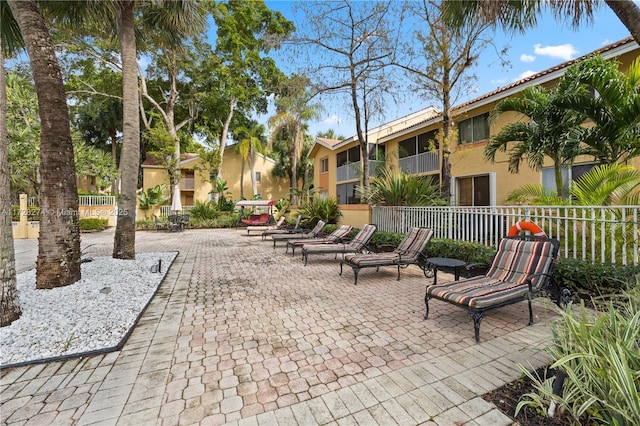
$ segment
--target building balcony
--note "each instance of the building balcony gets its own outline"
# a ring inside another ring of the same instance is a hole
[[[180,189],[182,190],[193,191],[195,188],[195,178],[184,178],[184,177],[180,179]]]
[[[439,153],[426,152],[420,154],[399,159],[399,166],[401,170],[408,174],[416,174],[437,171],[439,170]]]

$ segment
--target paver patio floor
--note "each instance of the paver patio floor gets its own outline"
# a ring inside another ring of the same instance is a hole
[[[516,363],[529,363],[534,369],[548,362],[544,350],[550,339],[549,323],[557,316],[551,304],[539,299],[534,306],[536,325],[529,327],[526,302],[488,313],[482,324],[480,345],[474,342],[472,320],[465,311],[445,303],[431,302],[430,319],[423,321],[425,277],[415,265],[403,270],[399,282],[394,268],[362,270],[356,287],[350,267],[340,277],[338,261],[332,255],[311,257],[306,268],[299,257],[286,256],[284,246],[273,249],[271,243],[236,229],[220,230],[190,230],[180,233],[138,232],[137,251],[181,251],[159,292],[122,351],[100,356],[3,370],[1,382],[2,424],[284,424],[460,424],[511,424],[510,420],[480,398],[482,394],[520,376]],[[93,244],[86,252],[93,256],[111,254],[112,234],[83,236],[83,246]],[[453,279],[446,274],[440,274],[438,279]]]

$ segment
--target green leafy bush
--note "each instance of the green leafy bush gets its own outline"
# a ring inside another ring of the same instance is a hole
[[[548,350],[555,361],[551,367],[562,370],[567,376],[560,396],[553,395],[551,383],[554,378],[543,381],[522,367],[523,371],[534,381],[536,391],[525,395],[518,405],[516,412],[525,406],[546,410],[552,403],[571,417],[576,424],[637,425],[640,420],[640,328],[640,277],[633,288],[606,302],[596,302],[595,312],[587,310],[583,302],[578,313],[571,305],[563,313],[563,321],[554,328],[554,346]]]
[[[155,224],[153,220],[149,219],[141,219],[143,220],[138,220],[135,222],[136,230],[150,230],[155,229]]]
[[[323,220],[328,224],[336,224],[342,215],[338,205],[337,199],[333,198],[324,198],[314,197],[311,201],[303,203],[299,208],[297,213],[303,216],[306,226],[311,227],[315,226],[319,220]]]
[[[205,202],[196,200],[193,206],[189,211],[190,217],[190,221],[207,220],[211,220],[217,218],[221,213],[214,207],[214,203],[210,202]]]
[[[496,246],[486,246],[476,243],[466,241],[462,241],[443,239],[432,239],[426,249],[426,255],[429,257],[442,257],[459,259],[467,263],[482,263],[491,264],[497,252]]]
[[[609,263],[603,264],[594,264],[578,259],[570,259],[564,258],[558,260],[555,265],[553,275],[557,283],[562,287],[567,287],[572,293],[575,300],[580,299],[588,301],[593,297],[621,293],[624,289],[628,288],[630,284],[635,282],[636,275],[640,273],[640,267],[636,266],[620,267],[622,266]]]
[[[108,219],[90,218],[79,218],[79,227],[80,231],[92,231],[96,230],[98,231],[103,230],[108,228]]]
[[[404,237],[406,235],[401,233],[396,233],[381,231],[376,231],[373,235],[370,241],[370,245],[373,249],[377,249],[384,246],[389,247],[397,247]]]
[[[235,207],[235,203],[232,200],[224,198],[221,197],[218,201],[217,206],[218,210],[224,212],[230,212],[234,211]]]
[[[163,204],[169,198],[164,194],[167,190],[167,184],[160,184],[150,188],[148,188],[146,192],[141,192],[138,197],[139,201],[139,207],[144,213],[146,219],[147,212],[152,209],[156,206]]]
[[[214,218],[210,219],[194,218],[192,215],[189,225],[190,228],[228,228],[237,226],[241,215],[237,212],[218,212],[218,215]]]

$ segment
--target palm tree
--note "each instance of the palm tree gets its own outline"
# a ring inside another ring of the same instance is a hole
[[[110,2],[102,2],[78,0],[63,2],[45,2],[49,11],[63,24],[77,29],[83,27],[85,18],[107,23],[107,31],[116,28],[120,49],[123,85],[123,126],[122,147],[120,159],[121,181],[121,188],[118,206],[118,219],[115,232],[113,254],[114,258],[135,259],[135,224],[136,196],[140,159],[140,105],[138,86],[137,44],[136,40],[134,15],[140,15],[143,24],[152,29],[154,41],[162,40],[165,45],[179,44],[185,32],[199,26],[191,20],[193,10],[201,8],[196,0],[190,0],[150,2],[134,0],[121,0]]]
[[[509,160],[509,172],[518,173],[521,162],[526,161],[533,170],[541,170],[543,166],[545,157],[549,157],[553,162],[556,185],[558,193],[564,196],[562,177],[562,167],[572,164],[575,158],[580,152],[580,141],[567,137],[570,131],[577,128],[584,121],[584,117],[576,112],[559,107],[557,103],[565,94],[556,90],[548,90],[538,86],[526,88],[520,95],[505,99],[497,104],[492,113],[492,119],[496,119],[501,114],[508,112],[517,112],[529,120],[512,122],[503,127],[497,135],[491,137],[485,149],[485,158],[494,162],[499,151],[508,152]]]
[[[250,128],[241,125],[235,130],[235,134],[241,138],[236,146],[236,149],[240,155],[242,160],[242,170],[240,178],[240,182],[241,198],[244,198],[244,163],[247,162],[249,166],[252,186],[252,196],[258,195],[255,171],[255,157],[256,153],[265,154],[266,151],[264,141],[263,143],[264,126],[255,124]]]
[[[41,161],[40,170],[42,178],[40,197],[41,218],[40,223],[39,251],[37,261],[36,288],[51,288],[71,284],[80,279],[80,238],[78,216],[78,202],[74,156],[66,97],[62,79],[62,74],[49,33],[40,9],[34,0],[27,1],[7,1],[13,16],[18,24],[28,52],[36,89],[41,123]]]
[[[0,327],[7,326],[20,317],[21,313],[16,283],[15,256],[11,215],[6,213],[11,210],[9,165],[7,161],[8,157],[8,145],[6,113],[7,109],[7,103],[4,61],[4,52],[13,53],[16,43],[21,41],[17,24],[9,12],[5,2],[0,2],[0,19],[3,24],[0,30],[0,211],[4,213],[0,217]]]
[[[115,3],[117,12],[117,30],[121,56],[123,87],[123,129],[122,148],[120,161],[121,179],[120,197],[118,203],[118,217],[114,238],[113,257],[121,259],[135,259],[135,220],[136,198],[140,150],[140,127],[137,70],[137,54],[134,19],[134,13],[135,1],[122,0]]]
[[[495,25],[500,24],[507,30],[521,32],[537,24],[537,18],[545,8],[549,9],[558,20],[571,20],[572,26],[577,27],[581,22],[593,20],[594,14],[598,7],[604,3],[613,11],[627,28],[636,41],[640,44],[640,7],[632,1],[609,0],[579,1],[553,0],[549,1],[535,0],[521,0],[517,1],[505,0],[495,0],[491,1],[479,0],[446,0],[445,5],[445,22],[455,27],[461,28],[468,22],[479,21]]]
[[[269,119],[269,125],[273,127],[271,135],[271,140],[275,139],[279,133],[286,129],[292,137],[291,144],[291,184],[292,194],[298,187],[298,177],[297,173],[298,165],[302,153],[304,140],[305,140],[306,122],[317,118],[321,109],[320,104],[309,104],[310,97],[307,88],[308,79],[298,76],[293,76],[289,81],[286,88],[280,96],[276,98],[276,114]],[[292,195],[291,204],[296,204],[297,200],[295,195]]]
[[[582,141],[586,146],[585,152],[595,157],[600,163],[607,164],[618,162],[625,162],[640,155],[640,57],[633,61],[626,73],[620,71],[618,62],[607,60],[598,54],[569,67],[557,87],[565,94],[559,101],[559,106],[569,108],[582,114],[594,124],[590,126],[584,126],[571,132],[570,137],[576,141]]]
[[[357,188],[360,195],[370,203],[375,205],[398,206],[423,206],[446,205],[446,201],[441,196],[439,185],[432,182],[429,177],[423,177],[415,175],[409,175],[401,171],[397,171],[391,168],[386,168],[380,176],[372,177],[370,183],[370,187],[366,189],[360,186]]]
[[[616,163],[596,166],[591,170],[583,175],[570,186],[570,200],[563,200],[556,191],[551,191],[545,188],[540,184],[527,184],[510,193],[506,200],[521,203],[531,203],[537,205],[566,205],[570,203],[575,205],[586,206],[635,205],[640,204],[640,171],[631,166]]]

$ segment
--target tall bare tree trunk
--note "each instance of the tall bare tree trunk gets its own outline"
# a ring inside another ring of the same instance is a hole
[[[0,327],[7,326],[20,317],[21,313],[16,282],[15,257],[14,244],[12,234],[12,221],[10,195],[10,180],[8,164],[8,135],[6,117],[7,105],[6,84],[4,64],[4,58],[0,48]]]
[[[137,187],[140,151],[140,141],[139,137],[140,129],[138,85],[137,80],[136,43],[134,28],[134,1],[118,1],[118,33],[121,53],[123,74],[123,139],[120,162],[121,172],[121,191],[118,206],[119,212],[114,240],[113,257],[123,259],[135,259],[135,228],[136,194]]]
[[[40,229],[36,276],[36,288],[52,288],[72,284],[80,279],[80,244],[77,185],[68,110],[61,72],[45,21],[35,1],[8,1],[12,12],[19,26],[28,51],[37,95],[41,123],[40,168],[41,177],[40,198]]]
[[[229,112],[227,117],[224,122],[220,138],[219,153],[220,155],[217,172],[217,178],[222,178],[222,174],[224,155],[227,138],[229,127],[234,114],[234,110],[236,101],[234,97],[229,100]]]

